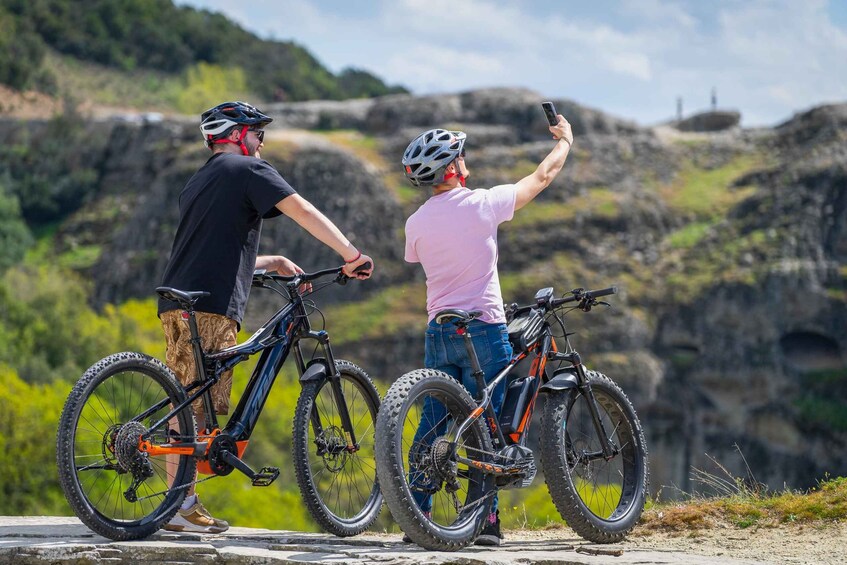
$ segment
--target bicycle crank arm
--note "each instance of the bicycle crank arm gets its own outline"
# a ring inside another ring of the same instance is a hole
[[[243,461],[234,454],[227,451],[220,451],[220,458],[225,462],[241,472],[251,479],[253,486],[268,486],[278,478],[279,474],[279,468],[266,467],[257,472],[253,470]]]
[[[496,476],[512,476],[519,475],[525,472],[525,469],[518,467],[510,467],[498,464],[482,462],[456,455],[456,459],[458,463],[462,463],[480,470],[487,474],[490,474]]]

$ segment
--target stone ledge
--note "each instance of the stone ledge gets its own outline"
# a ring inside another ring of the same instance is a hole
[[[549,565],[612,564],[623,565],[648,564],[691,565],[706,563],[737,565],[753,562],[671,552],[623,548],[619,546],[599,546],[585,542],[566,530],[559,531],[549,539],[522,539],[520,532],[507,532],[507,543],[498,548],[473,547],[454,553],[431,552],[401,541],[401,535],[372,533],[351,538],[340,538],[323,534],[232,527],[227,533],[217,535],[158,533],[145,540],[130,542],[112,542],[93,533],[73,517],[0,517],[0,564],[41,564],[48,563],[95,564],[134,564],[139,563],[241,565],[280,563],[312,564],[319,562],[353,565],[365,564],[422,565],[460,564],[469,565],[542,563]]]

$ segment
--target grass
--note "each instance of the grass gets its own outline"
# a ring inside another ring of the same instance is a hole
[[[102,245],[78,245],[58,256],[57,261],[60,266],[76,270],[86,269],[93,266],[99,258],[102,251]]]
[[[129,108],[141,108],[153,110],[169,111],[172,107],[174,98],[182,86],[182,79],[177,75],[145,70],[136,70],[129,73],[64,56],[49,50],[45,57],[44,65],[56,78],[57,86],[60,93],[69,93],[80,102]]]
[[[665,257],[668,262],[672,260],[678,264],[678,268],[666,274],[667,291],[674,300],[681,302],[691,301],[706,289],[721,282],[753,285],[771,269],[773,265],[768,259],[769,250],[776,248],[781,236],[777,234],[770,234],[763,230],[754,230],[745,234],[740,234],[730,226],[725,226],[723,232],[718,234],[718,238],[707,245],[700,245],[709,227],[696,227],[688,231],[684,229],[677,233],[676,240],[672,236],[669,240],[670,253]]]
[[[619,216],[621,212],[620,201],[623,195],[613,191],[606,187],[599,186],[588,189],[586,194],[579,196],[578,201],[572,200],[563,203],[555,202],[544,202],[532,201],[516,213],[513,220],[502,225],[501,229],[506,232],[529,227],[535,227],[546,224],[571,221],[579,214],[594,217],[613,219]]]
[[[709,220],[704,222],[696,222],[689,224],[678,230],[672,233],[667,237],[667,241],[671,248],[678,249],[687,249],[696,246],[705,236],[714,223]]]
[[[324,309],[327,320],[344,320],[343,324],[327,326],[335,343],[340,344],[390,335],[396,331],[411,327],[423,330],[426,319],[426,309],[425,288],[423,284],[410,284],[387,288],[366,300],[357,302],[334,305]]]
[[[837,522],[847,519],[847,477],[826,478],[807,492],[788,491],[780,493],[762,493],[747,489],[739,489],[735,494],[712,498],[696,498],[681,504],[657,504],[645,511],[641,523],[642,531],[684,531],[710,528],[722,524],[732,525],[741,529],[753,526],[771,527],[789,523],[815,524]]]
[[[349,150],[359,158],[366,162],[376,165],[382,169],[387,168],[387,164],[379,146],[379,142],[375,137],[366,135],[356,130],[331,130],[327,131],[316,131],[332,143],[343,147]]]
[[[640,524],[641,534],[653,531],[671,531],[680,532],[726,526],[732,526],[742,529],[752,527],[774,527],[785,524],[805,524],[822,525],[847,520],[847,477],[832,477],[827,474],[816,486],[804,492],[788,490],[773,493],[756,480],[748,465],[746,478],[735,477],[722,465],[713,459],[719,470],[716,474],[694,468],[691,478],[715,494],[713,496],[693,495],[683,503],[652,504],[643,514]]]
[[[674,181],[659,187],[659,193],[674,212],[694,214],[698,218],[710,220],[725,215],[730,208],[756,191],[756,187],[732,187],[732,183],[743,175],[764,165],[762,158],[757,155],[740,155],[724,166],[709,170],[698,168],[692,162],[683,166]]]

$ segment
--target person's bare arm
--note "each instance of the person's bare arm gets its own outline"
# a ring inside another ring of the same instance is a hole
[[[336,226],[313,205],[298,194],[293,194],[280,201],[276,206],[281,211],[296,222],[313,236],[337,252],[346,263],[344,271],[346,275],[360,278],[368,278],[372,272],[374,264],[372,259],[368,256],[360,253],[349,241]],[[355,269],[367,262],[371,262],[371,269],[352,275]]]
[[[571,147],[573,136],[570,125],[562,115],[558,115],[559,123],[549,128],[554,138],[559,140],[553,149],[538,166],[534,172],[516,183],[516,198],[515,209],[518,210],[530,202],[548,186],[562,169]]]

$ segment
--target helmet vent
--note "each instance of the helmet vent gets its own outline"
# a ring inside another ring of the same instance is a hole
[[[467,136],[464,132],[447,130],[439,128],[426,131],[413,140],[404,152],[402,162],[404,168],[405,176],[416,186],[437,184],[443,182],[445,170],[454,160],[462,154]]]

